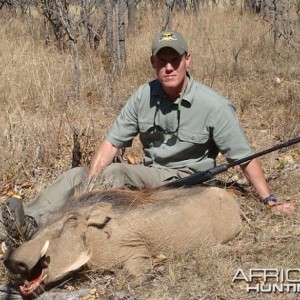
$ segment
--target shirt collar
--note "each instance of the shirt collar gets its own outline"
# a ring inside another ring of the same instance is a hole
[[[187,72],[186,74],[188,81],[188,83],[183,95],[174,102],[174,103],[178,103],[179,99],[182,99],[182,101],[187,101],[189,105],[190,106],[194,100],[194,84],[193,86],[194,81],[193,77]],[[156,79],[149,84],[152,85],[151,92],[151,99],[153,96],[156,100],[156,102],[160,100],[158,99],[163,99],[164,95],[164,93],[161,85],[158,79]]]
[[[194,80],[192,76],[187,72],[188,83],[184,93],[182,96],[182,100],[185,101],[187,101],[189,104],[190,106],[193,102],[194,100],[194,93],[195,95],[194,86]]]

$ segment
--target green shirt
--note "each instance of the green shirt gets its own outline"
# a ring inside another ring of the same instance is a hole
[[[243,158],[253,153],[237,117],[232,103],[212,89],[196,81],[188,74],[189,81],[186,89],[181,98],[173,102],[165,98],[162,88],[158,80],[152,81],[138,88],[125,105],[109,132],[106,139],[118,148],[131,146],[133,138],[139,134],[145,155],[144,162],[146,166],[181,169],[188,168],[194,172],[206,170],[215,166],[215,159],[220,151],[229,161]]]

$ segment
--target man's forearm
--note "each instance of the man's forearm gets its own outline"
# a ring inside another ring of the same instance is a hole
[[[242,165],[241,164],[241,168],[244,174],[248,180],[253,186],[256,190],[261,199],[262,200],[269,196],[270,194],[270,190],[266,181],[264,173],[262,168],[258,160],[256,159],[252,159],[248,164]]]
[[[118,150],[118,148],[114,147],[108,140],[104,140],[96,150],[93,155],[91,162],[89,172],[88,170],[87,178],[88,180],[94,175],[99,172],[104,168],[111,164]]]

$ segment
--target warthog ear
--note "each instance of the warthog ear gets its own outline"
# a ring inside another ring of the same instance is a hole
[[[88,215],[87,220],[87,224],[90,225],[94,225],[99,226],[104,225],[107,220],[109,212],[110,212],[112,205],[109,203],[102,202],[95,205],[93,205]]]

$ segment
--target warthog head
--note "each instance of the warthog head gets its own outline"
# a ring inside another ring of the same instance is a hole
[[[91,256],[89,249],[86,243],[86,232],[90,226],[103,226],[108,219],[107,215],[112,205],[105,203],[99,203],[88,208],[67,213],[59,220],[39,231],[30,241],[26,242],[11,252],[7,251],[6,246],[2,243],[2,250],[4,252],[4,264],[12,273],[19,274],[24,281],[20,287],[20,291],[24,296],[29,295],[38,290],[42,283],[47,286],[67,276],[72,272],[77,270],[88,262]]]

